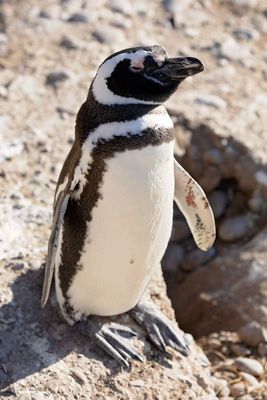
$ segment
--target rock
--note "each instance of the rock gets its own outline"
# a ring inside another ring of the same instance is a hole
[[[239,28],[235,30],[234,31],[234,35],[235,35],[237,39],[242,40],[249,40],[258,39],[259,37],[259,36],[258,32],[249,30],[244,28]]]
[[[64,81],[68,79],[69,78],[68,74],[63,71],[53,71],[49,73],[48,73],[46,77],[46,82],[45,80],[46,85],[48,85],[56,87],[59,83]]]
[[[252,396],[248,394],[244,395],[243,395],[238,398],[238,400],[254,400]]]
[[[219,393],[220,399],[226,398],[229,399],[230,390],[228,386],[224,386],[226,387],[223,387]]]
[[[70,370],[72,376],[79,384],[84,385],[86,383],[87,379],[85,375],[80,371],[77,369],[72,368],[71,371]]]
[[[228,385],[226,380],[224,379],[220,379],[216,377],[213,377],[212,379],[214,386],[215,393],[221,397],[221,393],[223,392],[225,388],[228,388]]]
[[[8,53],[8,38],[6,34],[2,32],[0,32],[0,56],[2,57],[7,55]]]
[[[140,379],[135,379],[137,380],[132,380],[130,383],[130,385],[137,387],[142,387],[146,384],[145,383],[144,381]]]
[[[214,247],[212,247],[207,251],[203,251],[199,249],[196,249],[191,252],[185,256],[184,260],[182,261],[181,268],[185,271],[190,271],[194,270],[197,266],[205,264],[211,260],[215,255],[216,251]]]
[[[231,386],[230,393],[234,398],[236,398],[244,394],[246,394],[246,387],[244,383],[242,382],[237,382]]]
[[[240,372],[240,375],[244,381],[245,382],[246,382],[249,387],[253,386],[257,386],[259,383],[259,382],[256,377],[248,373],[244,372]]]
[[[31,392],[30,397],[31,395],[30,399],[33,400],[46,400],[47,397],[44,394],[36,392],[36,393]]]
[[[221,175],[219,169],[215,166],[209,166],[204,169],[203,174],[203,175],[198,181],[200,185],[203,189],[205,192],[209,193],[215,189],[219,184],[221,179]]]
[[[248,203],[249,207],[253,212],[257,213],[261,213],[265,211],[266,209],[266,203],[264,199],[262,197],[255,195],[250,199]]]
[[[249,323],[240,328],[238,332],[240,338],[242,342],[250,346],[256,347],[257,346],[262,342],[263,342],[267,341],[267,333],[265,329],[258,323],[255,321],[253,321]]]
[[[186,27],[184,33],[185,31],[185,35],[190,38],[195,38],[199,36],[199,30],[196,29],[191,27]]]
[[[227,199],[226,195],[224,191],[214,190],[216,191],[212,192],[208,198],[210,203],[210,205],[213,211],[215,219],[217,219],[221,217],[225,212],[227,204]]]
[[[200,93],[194,100],[196,104],[202,105],[218,109],[224,109],[226,108],[226,104],[225,100],[224,100],[218,96],[207,93]]]
[[[257,171],[255,175],[256,181],[260,184],[261,184],[266,187],[267,187],[267,172],[263,170],[258,170],[260,171]]]
[[[167,272],[172,273],[176,272],[184,257],[184,252],[183,248],[179,245],[175,243],[169,243],[168,247],[162,260],[162,266],[163,270]]]
[[[172,20],[173,23],[176,28],[179,27],[185,23],[186,19],[186,12],[192,2],[192,0],[164,0],[163,4],[164,4],[167,11],[171,14]]]
[[[2,162],[4,160],[9,160],[19,155],[23,152],[24,148],[24,145],[18,137],[10,142],[7,142],[3,141],[1,145],[1,147],[0,162]]]
[[[113,44],[117,42],[121,35],[120,31],[118,29],[109,27],[105,27],[105,28],[95,30],[92,34],[93,37],[97,39],[100,43],[111,44]]]
[[[219,165],[222,163],[223,159],[223,158],[222,154],[220,150],[215,148],[210,149],[206,150],[203,156],[204,161],[208,163],[208,164]]]
[[[0,32],[5,33],[6,29],[6,22],[4,12],[3,14],[0,10]]]
[[[231,345],[231,349],[233,353],[237,356],[246,356],[251,354],[250,348],[249,350],[246,346],[245,346],[241,344],[237,343],[232,343]]]
[[[267,357],[267,343],[260,343],[258,347],[258,354],[262,357]]]
[[[245,237],[250,235],[250,231],[253,226],[253,224],[250,218],[249,217],[244,215],[245,216],[237,216],[228,218],[223,220],[219,227],[218,234],[219,237],[222,241],[227,242],[233,242],[244,238]]]
[[[259,361],[249,358],[243,357],[239,357],[235,359],[235,365],[238,370],[244,372],[248,373],[254,376],[262,376],[264,372],[264,369],[262,365]]]
[[[70,16],[67,21],[73,23],[86,23],[88,22],[88,18],[85,14],[79,13],[74,13],[71,15]]]
[[[109,0],[109,5],[111,9],[115,12],[120,13],[127,15],[131,15],[134,13],[134,9],[131,3],[131,2],[123,0]]]
[[[231,0],[231,3],[235,6],[241,7],[254,8],[259,4],[259,0]]]
[[[191,233],[187,223],[185,221],[177,219],[174,219],[173,224],[171,238],[170,240],[175,242],[179,242],[190,237]]]
[[[66,36],[63,36],[59,44],[62,47],[68,49],[66,50],[70,50],[77,49],[78,48],[77,44],[74,43],[73,40]]]
[[[51,18],[50,14],[46,11],[45,10],[41,10],[39,13],[39,17],[45,19],[49,19]]]
[[[251,52],[248,46],[240,44],[233,39],[229,38],[221,44],[219,51],[219,56],[223,57],[232,61],[245,61],[250,58],[251,58]]]

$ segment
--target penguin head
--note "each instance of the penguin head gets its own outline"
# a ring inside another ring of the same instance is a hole
[[[181,82],[186,78],[204,70],[204,66],[198,59],[190,57],[168,58],[165,49],[159,46],[152,46],[148,47],[137,47],[123,50],[113,54],[106,59],[100,66],[92,84],[92,88],[95,99],[100,103],[109,105],[116,104],[160,104],[167,100],[173,93]]]

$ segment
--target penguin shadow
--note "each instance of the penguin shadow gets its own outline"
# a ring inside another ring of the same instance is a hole
[[[112,375],[118,374],[123,369],[117,362],[108,356],[88,337],[80,333],[77,325],[70,326],[64,321],[59,312],[54,293],[43,311],[40,306],[40,299],[42,286],[43,270],[29,270],[14,281],[11,286],[12,294],[12,301],[0,308],[0,397],[9,396],[12,391],[12,384],[56,363],[73,351],[90,359],[94,359],[102,362]],[[172,356],[159,354],[157,350],[151,349],[146,341],[145,348],[145,358],[166,367],[171,367],[167,360]],[[116,322],[121,322],[119,317]]]
[[[88,338],[79,333],[76,326],[71,327],[66,323],[60,315],[57,307],[54,294],[43,311],[40,306],[40,300],[43,272],[42,270],[29,270],[13,282],[11,288],[13,295],[12,301],[0,308],[0,327],[1,331],[0,342],[0,397],[5,395],[5,389],[10,385],[21,379],[33,374],[56,363],[70,353],[74,351],[79,354],[82,354],[89,359],[93,358],[97,360],[102,361],[112,374],[118,373],[121,369],[114,361],[105,356],[101,349],[96,348],[95,344]]]

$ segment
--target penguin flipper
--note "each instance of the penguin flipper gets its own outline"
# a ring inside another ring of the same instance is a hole
[[[206,251],[213,245],[216,235],[216,230],[213,212],[206,196],[203,190],[199,185],[183,168],[174,158],[174,166],[175,186],[174,199],[178,207],[185,217],[190,228],[191,232],[198,247],[202,250]]]
[[[74,171],[79,162],[80,156],[79,149],[75,141],[65,161],[61,171],[55,195],[54,204],[54,208],[52,228],[48,244],[48,253],[46,262],[42,293],[41,302],[41,306],[43,309],[47,302],[49,295],[54,271],[55,265],[55,260],[58,244],[60,231],[71,194],[72,194],[79,183],[79,176],[74,177]]]
[[[44,308],[49,296],[50,289],[53,276],[55,264],[55,258],[58,245],[60,231],[71,193],[66,189],[60,192],[58,196],[55,204],[54,211],[53,223],[48,245],[48,253],[45,268],[45,272],[43,284],[41,303],[41,307]]]

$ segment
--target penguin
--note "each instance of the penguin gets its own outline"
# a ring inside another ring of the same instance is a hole
[[[174,199],[186,219],[198,247],[205,251],[211,247],[215,238],[215,227],[213,213],[203,190],[174,158],[174,136],[173,123],[163,104],[177,89],[183,80],[204,70],[204,66],[198,59],[190,57],[169,58],[164,47],[155,46],[130,48],[112,54],[100,65],[89,89],[87,98],[78,111],[75,128],[75,140],[62,168],[55,191],[53,221],[48,247],[41,303],[42,308],[47,304],[53,275],[55,279],[56,295],[63,318],[71,325],[79,322],[88,336],[95,339],[97,344],[122,365],[128,366],[131,359],[143,360],[142,356],[124,335],[133,336],[135,332],[119,324],[102,322],[104,318],[128,312],[146,331],[153,344],[162,351],[166,351],[169,346],[186,356],[190,352],[184,334],[175,326],[154,306],[143,301],[145,290],[164,254],[171,234]]]

